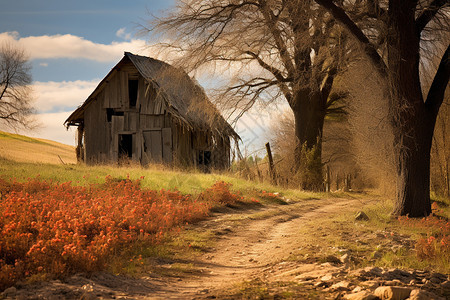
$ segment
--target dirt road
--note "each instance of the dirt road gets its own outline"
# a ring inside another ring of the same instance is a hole
[[[184,280],[171,283],[163,289],[154,292],[153,297],[163,299],[187,299],[204,294],[205,295],[217,290],[225,290],[243,281],[259,277],[273,265],[287,259],[293,252],[304,244],[298,228],[309,222],[329,214],[333,214],[343,210],[354,209],[362,205],[359,200],[339,199],[330,200],[316,200],[271,208],[265,211],[266,218],[254,219],[249,215],[247,220],[236,228],[222,227],[217,228],[220,238],[213,252],[209,253],[198,260],[196,264],[201,270],[201,274]]]
[[[213,247],[210,251],[184,263],[192,266],[191,272],[181,276],[164,276],[164,271],[137,279],[107,274],[97,274],[88,279],[81,276],[74,276],[62,282],[58,280],[46,283],[20,288],[12,294],[15,298],[56,299],[60,298],[109,299],[177,299],[214,298],[214,294],[230,289],[243,282],[264,276],[268,278],[271,272],[274,277],[281,273],[285,274],[293,266],[286,261],[293,252],[305,244],[298,229],[315,220],[344,211],[356,210],[364,204],[359,199],[337,199],[312,200],[248,210],[237,211],[232,213],[220,213],[212,218],[195,225],[195,230],[212,230],[214,234]],[[165,269],[170,270],[174,265],[174,261],[161,261],[158,267],[160,271]],[[297,262],[295,269],[302,268]],[[277,270],[273,271],[276,264]]]

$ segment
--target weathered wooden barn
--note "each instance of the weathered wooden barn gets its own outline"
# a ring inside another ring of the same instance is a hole
[[[81,106],[72,113],[64,123],[67,127],[78,126],[77,143],[77,157],[88,164],[105,163],[116,163],[125,158],[146,165],[150,163],[161,163],[178,166],[194,166],[201,169],[224,169],[230,165],[230,141],[239,139],[238,135],[223,118],[212,103],[208,99],[203,89],[182,70],[158,60],[125,52],[124,56],[121,60],[99,84],[93,92]]]

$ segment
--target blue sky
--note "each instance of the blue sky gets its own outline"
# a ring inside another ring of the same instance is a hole
[[[131,1],[107,0],[82,0],[72,1],[50,0],[0,0],[0,44],[4,42],[20,45],[28,53],[32,66],[33,88],[39,120],[42,125],[39,131],[24,133],[29,135],[53,140],[73,145],[75,130],[66,131],[62,124],[72,111],[81,104],[94,89],[99,82],[122,57],[124,51],[155,57],[152,52],[150,37],[137,36],[138,26],[150,19],[152,14],[158,16],[175,5],[175,0],[135,0]],[[266,130],[258,124],[264,123],[260,116],[254,116],[242,121],[238,131],[248,143],[252,143]],[[0,130],[9,130],[1,127]]]
[[[40,36],[73,35],[95,43],[108,45],[114,42],[123,42],[129,34],[128,39],[133,38],[139,24],[145,24],[146,20],[150,19],[152,14],[158,15],[163,10],[169,9],[175,2],[171,0],[136,0],[130,1],[108,0],[98,0],[90,1],[82,0],[74,1],[42,0],[38,1],[32,0],[0,0],[2,9],[0,13],[0,32],[17,32],[21,37]],[[63,58],[49,59],[33,59],[33,80],[40,81],[60,80],[63,71],[65,80],[93,79],[102,77],[111,68],[111,61],[101,62],[79,58]],[[117,30],[124,29],[124,36],[117,36]],[[85,72],[88,67],[89,72]]]

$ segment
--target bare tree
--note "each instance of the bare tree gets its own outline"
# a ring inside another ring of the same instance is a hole
[[[171,50],[179,56],[177,63],[189,71],[214,66],[217,70],[234,69],[232,82],[221,89],[217,99],[224,101],[232,115],[239,117],[259,101],[266,103],[282,99],[288,103],[294,114],[297,143],[295,150],[295,160],[294,169],[298,170],[306,151],[315,157],[312,163],[303,164],[306,173],[315,174],[299,184],[304,189],[319,189],[322,185],[322,168],[321,163],[322,135],[325,116],[329,111],[337,112],[343,109],[337,104],[344,94],[336,94],[330,97],[335,77],[339,73],[344,61],[351,55],[345,34],[332,18],[326,16],[325,12],[312,1],[298,0],[247,0],[241,1],[225,0],[178,0],[178,6],[173,12],[151,24],[148,31],[162,32],[169,42],[162,44],[164,51]]]
[[[35,124],[32,115],[34,111],[32,106],[31,89],[30,85],[32,81],[30,72],[31,68],[24,50],[14,47],[9,44],[3,44],[0,49],[0,122],[7,126],[16,129],[20,128],[29,129],[34,128]]]
[[[425,216],[431,213],[430,192],[430,153],[436,119],[448,85],[450,75],[449,44],[449,4],[447,0],[369,0],[349,1],[315,0],[318,4],[327,9],[334,18],[343,25],[359,44],[362,50],[381,76],[386,79],[387,95],[389,99],[390,116],[394,137],[394,157],[397,181],[394,214],[415,217]],[[440,56],[439,63],[432,78],[430,87],[427,92],[423,88],[420,75],[421,65],[426,65],[428,61],[427,53],[433,53]]]

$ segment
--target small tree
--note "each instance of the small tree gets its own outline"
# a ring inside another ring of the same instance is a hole
[[[13,46],[9,44],[3,44],[0,49],[0,119],[2,124],[15,129],[22,128],[27,129],[31,129],[36,126],[32,117],[34,110],[32,106],[31,87],[32,78],[30,72],[31,68],[24,50]]]

